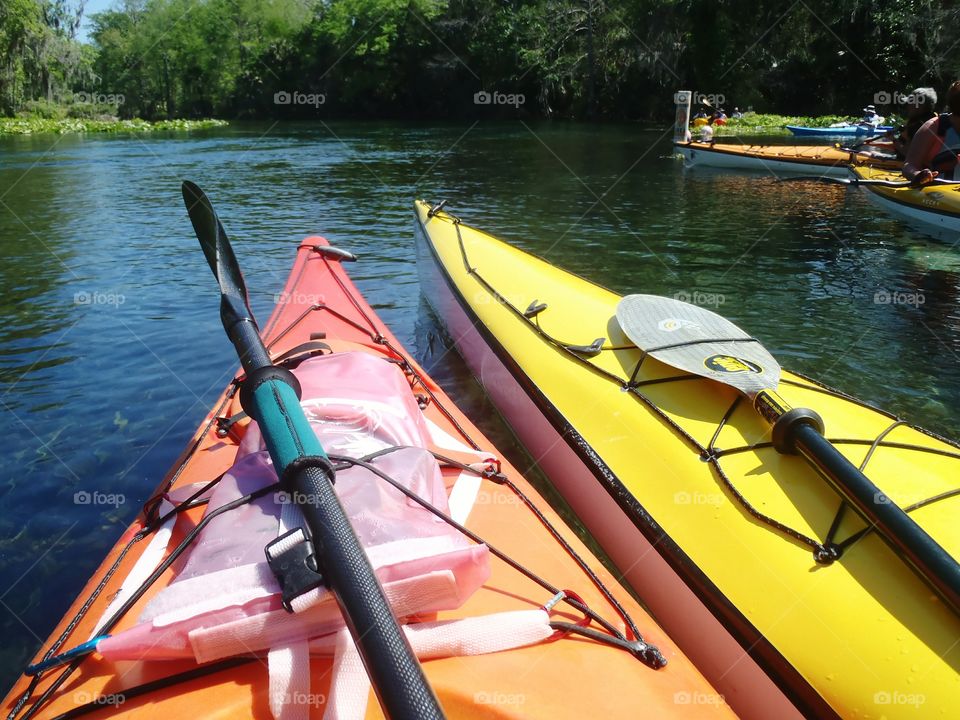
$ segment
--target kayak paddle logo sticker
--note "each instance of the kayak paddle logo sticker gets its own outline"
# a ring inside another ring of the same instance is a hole
[[[659,330],[666,332],[673,332],[685,328],[698,328],[699,326],[695,322],[683,319],[670,318],[659,321],[657,326]]]
[[[704,366],[711,371],[728,374],[732,374],[748,372],[755,373],[762,373],[763,369],[758,365],[749,361],[729,355],[718,354],[710,356],[704,360]]]

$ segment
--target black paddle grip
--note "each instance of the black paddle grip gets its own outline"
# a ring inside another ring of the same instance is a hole
[[[405,636],[390,612],[388,603],[328,477],[323,468],[309,467],[298,473],[295,481],[300,497],[310,501],[300,505],[313,537],[319,569],[335,596],[353,637],[381,706],[392,720],[442,720],[444,715]]]
[[[823,420],[815,411],[805,408],[793,408],[778,417],[772,426],[772,441],[775,448],[780,454],[796,454],[797,450],[795,445],[794,434],[800,425],[807,425],[813,427],[819,435],[823,435],[825,428]]]
[[[960,564],[905,512],[882,492],[811,425],[800,425],[793,433],[796,448],[881,537],[943,600],[954,612],[960,614]]]

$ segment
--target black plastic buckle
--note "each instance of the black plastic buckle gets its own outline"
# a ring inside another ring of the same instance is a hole
[[[316,559],[312,543],[303,528],[295,528],[274,540],[265,546],[265,552],[269,567],[281,586],[283,607],[289,612],[293,612],[292,600],[316,588],[326,585],[324,578],[316,566]],[[300,536],[297,543],[282,551],[275,551],[275,545],[296,535]]]

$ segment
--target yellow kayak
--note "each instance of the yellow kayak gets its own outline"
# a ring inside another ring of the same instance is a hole
[[[682,156],[688,167],[703,166],[756,171],[774,175],[791,174],[806,174],[829,175],[847,177],[850,165],[867,165],[897,172],[902,166],[902,161],[833,146],[819,145],[756,145],[733,143],[708,143],[692,142],[674,143],[675,151]]]
[[[865,184],[860,186],[866,191],[873,202],[893,215],[912,223],[920,223],[925,226],[949,231],[960,232],[960,184],[953,185],[933,184],[918,188],[910,187],[890,187],[882,185]],[[899,183],[905,180],[902,174],[869,167],[856,167],[851,169],[856,177],[862,180],[879,180]]]
[[[423,290],[463,356],[529,452],[661,624],[741,715],[783,717],[790,707],[808,717],[953,718],[960,703],[960,620],[897,555],[842,502],[839,496],[800,456],[780,454],[772,446],[769,426],[732,387],[673,369],[650,357],[640,365],[641,354],[618,325],[616,310],[621,297],[462,223],[448,213],[416,203],[417,252]],[[954,558],[960,556],[960,445],[898,421],[895,417],[801,376],[783,370],[778,392],[792,407],[813,409],[824,419],[827,439]]]

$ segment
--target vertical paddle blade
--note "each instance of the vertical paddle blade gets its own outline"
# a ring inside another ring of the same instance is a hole
[[[248,294],[242,274],[226,233],[211,203],[201,188],[189,181],[183,181],[182,188],[184,203],[207,261],[219,285],[221,294],[221,319],[228,336],[236,347],[244,368],[247,372],[270,364],[269,356],[263,346],[252,311],[249,305]]]
[[[617,306],[616,315],[623,332],[637,347],[667,365],[735,387],[752,398],[761,391],[776,389],[780,376],[780,366],[762,345],[733,323],[707,309],[674,299],[650,295],[636,294],[623,297]]]
[[[212,205],[201,188],[189,181],[184,181],[182,185],[183,199],[195,231],[208,263],[218,282],[222,296],[230,303],[227,309],[232,316],[223,318],[226,323],[229,319],[231,325],[240,320],[253,320],[244,279],[226,233]]]

